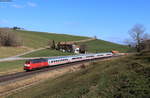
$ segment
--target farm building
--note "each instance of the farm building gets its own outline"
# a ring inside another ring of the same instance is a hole
[[[72,43],[68,42],[70,43],[66,42],[61,42],[57,44],[58,50],[60,50],[64,52],[71,52],[79,54],[80,53],[86,53],[85,49],[82,48],[81,45],[77,45],[76,43]]]

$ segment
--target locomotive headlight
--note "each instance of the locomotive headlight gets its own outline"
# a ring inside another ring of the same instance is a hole
[[[24,64],[25,67],[29,67],[31,65],[27,64]]]

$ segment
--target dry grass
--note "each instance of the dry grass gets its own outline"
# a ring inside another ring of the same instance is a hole
[[[0,58],[3,58],[16,55],[22,53],[27,52],[25,51],[29,51],[29,49],[24,47],[0,47]]]

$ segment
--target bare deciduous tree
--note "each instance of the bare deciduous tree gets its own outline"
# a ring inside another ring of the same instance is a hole
[[[134,26],[129,32],[130,35],[133,40],[135,41],[136,45],[137,52],[140,52],[140,44],[143,38],[143,36],[145,32],[145,27],[144,26],[140,24],[138,24],[134,25]]]

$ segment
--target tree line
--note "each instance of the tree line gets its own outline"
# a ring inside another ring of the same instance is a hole
[[[23,43],[22,39],[19,35],[14,32],[11,31],[11,29],[5,28],[1,28],[0,31],[0,46],[21,46]]]

